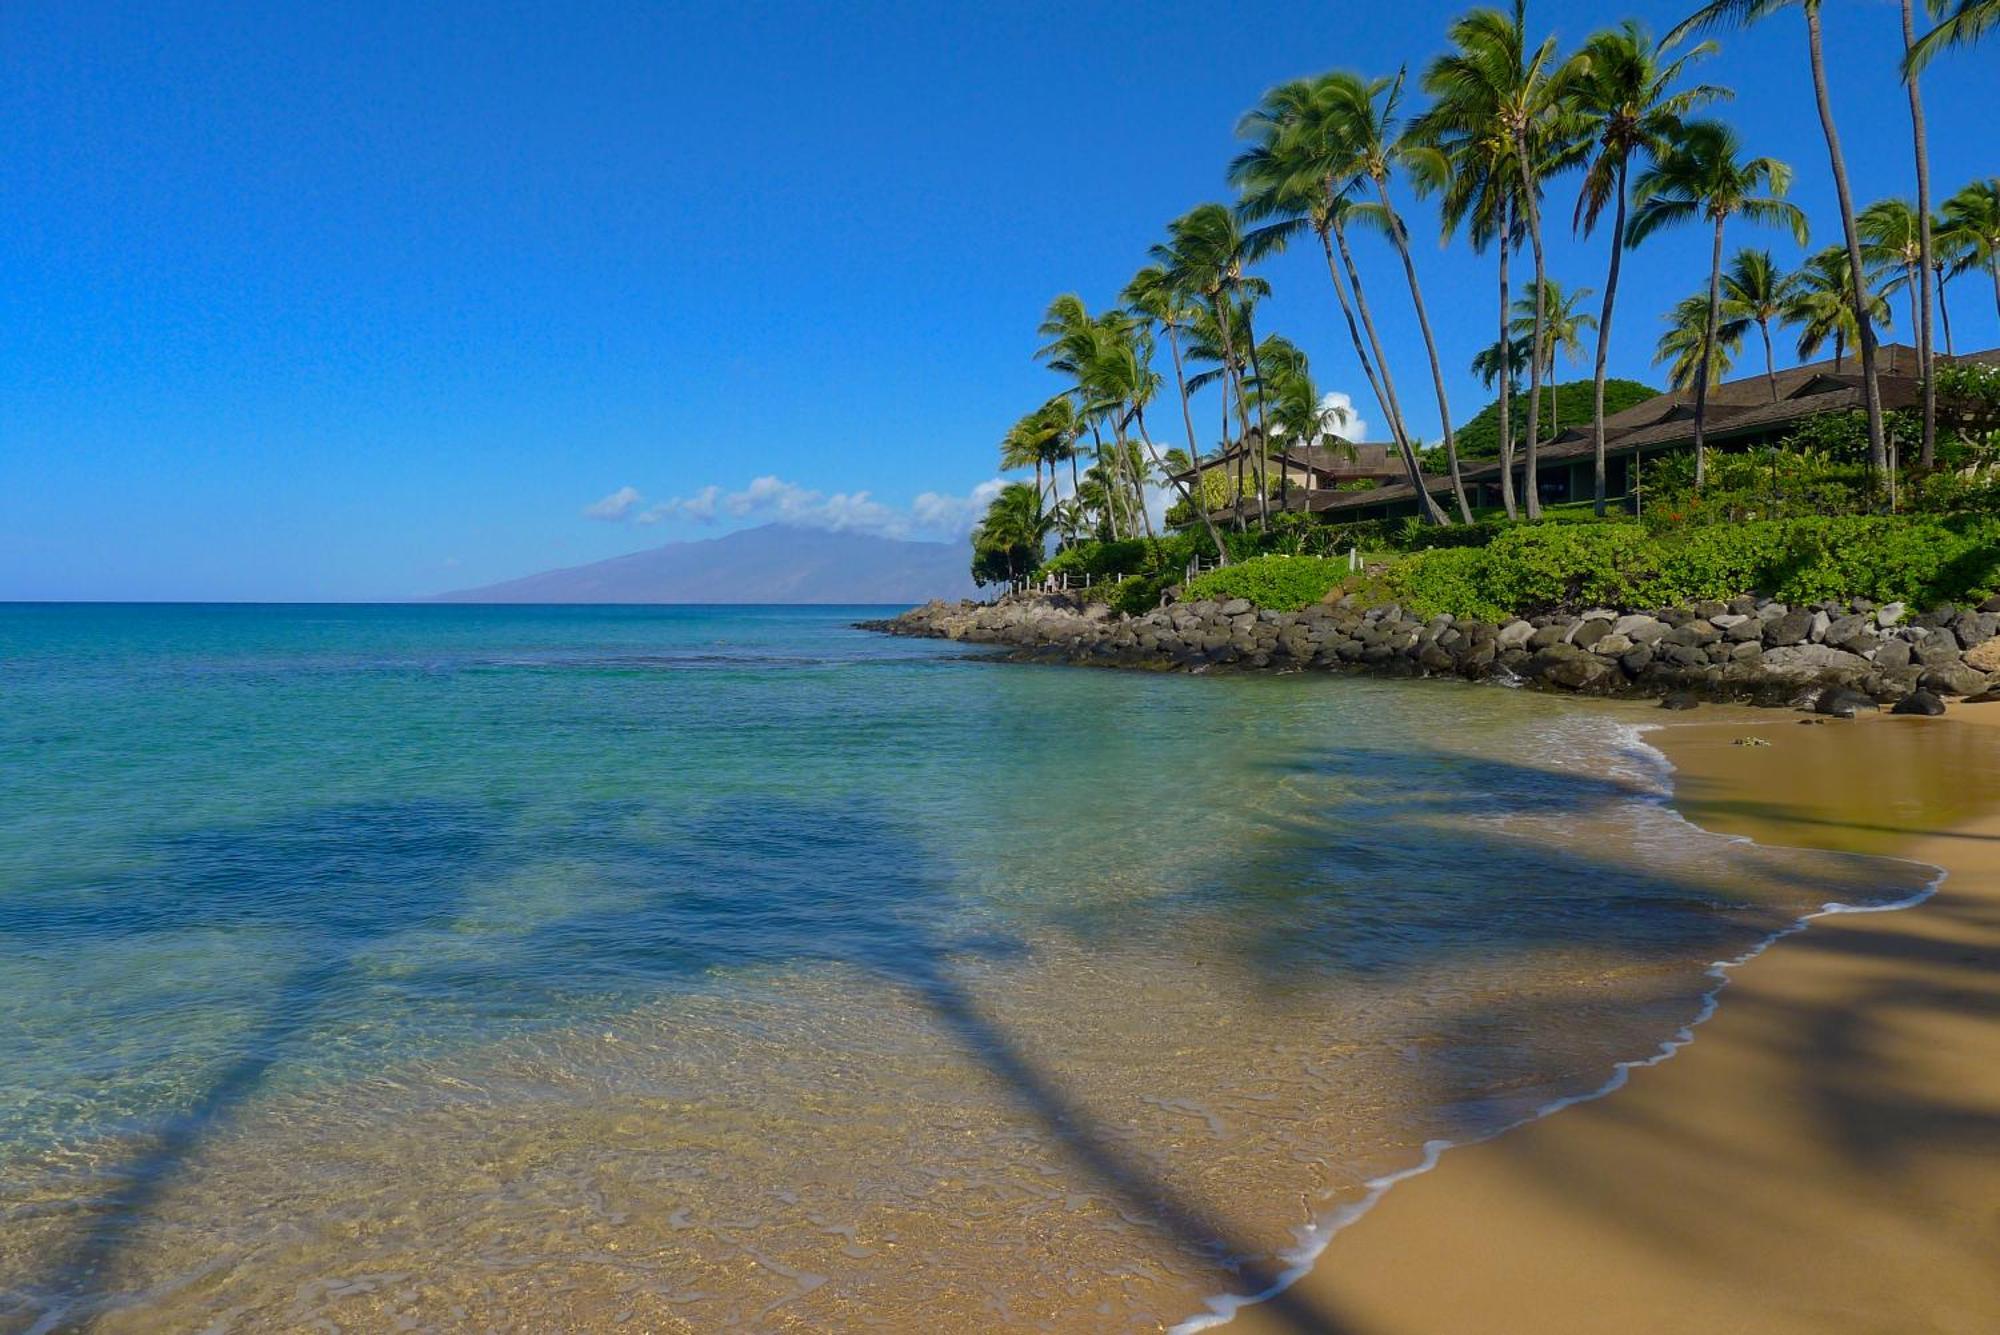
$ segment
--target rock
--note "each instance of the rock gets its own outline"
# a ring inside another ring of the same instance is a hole
[[[1920,687],[1937,693],[1958,696],[1970,696],[1982,693],[1989,687],[1989,680],[1986,674],[1971,667],[1961,661],[1926,668],[1919,682]]]
[[[1629,674],[1636,676],[1646,670],[1653,662],[1654,652],[1651,646],[1643,643],[1636,645],[1620,657],[1619,661],[1622,668]]]
[[[2000,690],[1988,689],[1977,694],[1965,697],[1960,703],[1964,704],[1979,704],[2000,703]]]
[[[1831,617],[1823,610],[1814,612],[1808,634],[1809,641],[1816,643],[1823,643],[1831,626]]]
[[[1782,616],[1766,624],[1763,635],[1764,642],[1770,647],[1787,647],[1801,645],[1808,639],[1813,626],[1814,614],[1802,610],[1788,612]]]
[[[2000,639],[1990,638],[1965,651],[1962,661],[1969,667],[1982,672],[2000,672]]]
[[[1246,599],[1234,598],[1224,603],[1217,609],[1220,615],[1232,618],[1252,611],[1252,605]]]
[[[1899,669],[1909,666],[1912,661],[1912,647],[1908,641],[1900,639],[1890,639],[1882,643],[1874,655],[1872,660],[1878,668],[1891,669]]]
[[[1567,643],[1573,625],[1557,622],[1552,622],[1533,631],[1527,642],[1527,647],[1533,650],[1542,650],[1558,644]]]
[[[1930,691],[1921,689],[1897,702],[1890,712],[1899,715],[1937,716],[1945,713],[1945,705],[1938,695]]]
[[[1620,657],[1634,648],[1634,643],[1629,637],[1615,633],[1608,633],[1595,640],[1589,647],[1594,653],[1609,657]]]
[[[1719,614],[1709,618],[1711,623],[1727,631],[1748,622],[1751,618],[1743,613],[1731,611]]]
[[[2000,614],[2000,594],[1986,600],[1980,604],[1978,610],[1983,613]]]
[[[1797,644],[1769,649],[1763,656],[1760,663],[1761,668],[1775,676],[1804,679],[1834,672],[1863,673],[1870,667],[1869,661],[1857,655],[1823,645]]]
[[[1838,718],[1852,718],[1862,712],[1874,712],[1877,708],[1875,701],[1862,693],[1843,687],[1834,686],[1821,692],[1814,705],[1814,712],[1824,716]]]
[[[1733,643],[1761,643],[1764,627],[1764,622],[1751,617],[1743,617],[1735,623],[1724,628],[1724,638]]]
[[[1872,629],[1873,623],[1871,618],[1856,614],[1852,614],[1832,620],[1820,638],[1824,642],[1840,647],[1866,630]]]
[[[1943,667],[1961,662],[1961,654],[1954,638],[1947,632],[1941,631],[1926,638],[1914,646],[1913,657],[1916,662],[1927,668]]]
[[[1496,634],[1496,641],[1501,651],[1522,649],[1526,646],[1537,630],[1532,624],[1524,620],[1513,620],[1500,627]]]
[[[1695,619],[1671,630],[1664,638],[1665,643],[1695,647],[1703,647],[1721,640],[1721,633],[1712,623],[1702,619]]]
[[[1787,615],[1791,609],[1784,603],[1773,601],[1759,606],[1756,614],[1759,620],[1769,623],[1780,619]]]
[[[1668,692],[1660,701],[1660,707],[1667,710],[1684,711],[1696,709],[1701,703],[1699,698],[1694,693],[1683,690]]]
[[[1570,638],[1570,643],[1580,648],[1588,650],[1594,649],[1601,641],[1612,633],[1613,621],[1607,617],[1602,618],[1592,617],[1584,620],[1579,624]],[[1630,647],[1628,642],[1624,647]]]
[[[1768,747],[1771,743],[1766,739],[1754,736],[1743,736],[1735,739],[1732,744],[1741,747]]]
[[[1906,605],[1899,601],[1887,603],[1880,608],[1875,613],[1878,626],[1885,628],[1896,625],[1902,618],[1906,610]]]
[[[1625,636],[1636,644],[1649,644],[1657,641],[1666,634],[1669,628],[1666,623],[1650,615],[1634,614],[1617,618],[1612,624],[1612,633]]]

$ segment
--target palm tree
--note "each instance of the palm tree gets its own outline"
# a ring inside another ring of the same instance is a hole
[[[1737,251],[1722,279],[1722,318],[1718,328],[1718,342],[1740,341],[1752,323],[1759,329],[1763,348],[1767,383],[1772,403],[1778,400],[1771,332],[1772,323],[1785,321],[1797,290],[1797,277],[1779,270],[1769,250],[1745,249]]]
[[[1028,575],[1039,561],[1046,538],[1054,526],[1054,517],[1044,508],[1041,493],[1025,483],[1010,483],[995,496],[983,518],[973,531],[974,548],[987,548],[1003,553],[1008,582],[1017,584]]]
[[[1474,126],[1455,128],[1420,119],[1403,151],[1418,189],[1423,194],[1439,193],[1443,233],[1447,240],[1462,227],[1477,251],[1492,243],[1497,253],[1498,305],[1497,341],[1491,350],[1499,382],[1498,421],[1501,502],[1509,521],[1519,518],[1514,481],[1514,436],[1511,419],[1514,379],[1513,339],[1509,331],[1512,308],[1509,260],[1521,242],[1520,214],[1515,202],[1520,190],[1510,138],[1489,134]]]
[[[1697,293],[1678,302],[1665,318],[1669,326],[1657,342],[1654,364],[1668,364],[1670,387],[1681,391],[1695,386],[1699,395],[1707,385],[1719,383],[1728,374],[1740,349],[1740,335],[1730,339],[1727,327],[1718,327],[1711,338],[1709,299],[1707,293]],[[1708,367],[1708,374],[1704,385],[1697,387],[1697,376],[1705,361]]]
[[[1789,186],[1790,168],[1773,158],[1742,159],[1740,142],[1733,130],[1716,120],[1689,123],[1671,150],[1642,174],[1635,184],[1636,207],[1629,227],[1634,246],[1665,227],[1705,219],[1713,225],[1707,339],[1712,347],[1720,304],[1724,233],[1728,218],[1739,215],[1753,222],[1787,225],[1802,246],[1808,239],[1805,214],[1782,198]],[[1708,376],[1698,374],[1694,383],[1695,486],[1705,483],[1705,435]]]
[[[1952,266],[1953,276],[1976,269],[1986,269],[1993,281],[1996,313],[2000,313],[2000,177],[1974,181],[1944,202],[1942,213],[1960,249],[1960,258]]]
[[[1821,25],[1821,0],[1710,0],[1669,36],[1674,38],[1688,31],[1723,24],[1746,27],[1790,6],[1802,9],[1805,21],[1809,60],[1818,113],[1829,156],[1849,262],[1856,273],[1863,271],[1863,259],[1851,189],[1834,119],[1826,74]],[[1886,440],[1877,369],[1875,336],[1858,292],[1855,325],[1862,366],[1868,430],[1870,470],[1879,478],[1887,474]]]
[[[1864,242],[1864,257],[1872,264],[1897,271],[1881,290],[1886,294],[1907,290],[1913,326],[1916,332],[1920,377],[1923,381],[1923,427],[1921,464],[1927,468],[1933,462],[1935,446],[1935,402],[1930,354],[1930,246],[1928,213],[1901,199],[1884,199],[1868,206],[1857,219]]]
[[[1469,367],[1489,390],[1511,366],[1524,364],[1530,355],[1530,334],[1494,342],[1476,354]]]
[[[1629,19],[1620,27],[1595,34],[1583,47],[1584,69],[1572,87],[1572,105],[1588,126],[1593,142],[1572,224],[1586,235],[1593,231],[1608,203],[1614,208],[1607,282],[1598,319],[1593,394],[1594,509],[1601,517],[1606,511],[1605,398],[1610,334],[1627,233],[1628,177],[1634,160],[1654,161],[1677,136],[1687,115],[1696,108],[1730,95],[1726,89],[1704,84],[1675,92],[1686,65],[1715,51],[1713,42],[1703,42],[1670,61],[1671,42],[1653,43],[1643,26]]]
[[[1932,18],[1943,20],[1929,34],[1909,47],[1905,61],[1906,72],[1913,76],[1948,46],[1971,45],[2000,23],[2000,0],[1927,0],[1927,7]]]
[[[1835,352],[1834,363],[1836,374],[1840,371],[1846,348],[1856,341],[1857,284],[1845,249],[1834,245],[1812,255],[1793,279],[1793,293],[1786,312],[1787,321],[1801,328],[1797,351],[1801,360],[1811,360],[1828,341],[1832,342]],[[1865,281],[1860,286],[1870,322],[1886,328],[1891,324],[1889,301]]]
[[[1238,126],[1238,134],[1253,142],[1229,167],[1230,180],[1242,191],[1237,211],[1248,221],[1264,223],[1257,233],[1280,245],[1305,227],[1319,237],[1330,277],[1360,366],[1382,410],[1413,486],[1428,500],[1422,470],[1409,436],[1400,405],[1346,241],[1345,221],[1358,210],[1352,196],[1360,181],[1362,156],[1352,139],[1361,117],[1354,114],[1357,79],[1336,74],[1274,87]],[[1458,471],[1455,435],[1445,408],[1447,457],[1462,518],[1471,518]],[[1352,302],[1333,256],[1336,236],[1348,265],[1356,295]],[[1372,360],[1355,319],[1357,302],[1377,353]],[[1413,287],[1413,298],[1423,316],[1421,290]],[[1442,376],[1433,376],[1442,394]]]
[[[1172,479],[1183,470],[1165,468],[1144,424],[1143,410],[1159,383],[1159,376],[1136,363],[1142,346],[1149,365],[1153,327],[1163,328],[1169,336],[1177,387],[1191,455],[1197,451],[1189,402],[1189,395],[1179,343],[1179,330],[1191,319],[1191,313],[1161,267],[1149,265],[1138,272],[1122,293],[1129,312],[1137,319],[1124,348],[1115,358],[1108,348],[1099,371],[1132,406],[1142,441],[1158,468]],[[1198,513],[1221,563],[1227,563],[1227,550],[1202,498],[1185,482],[1176,482],[1184,500]],[[1201,481],[1197,475],[1192,481],[1197,487]]]
[[[1930,280],[1933,286],[1943,346],[1947,357],[1956,356],[1948,298],[1948,282],[1957,274],[1973,243],[1970,235],[1960,231],[1948,215],[1941,213],[1931,220],[1932,239]]]
[[[1163,266],[1174,286],[1203,298],[1211,307],[1222,342],[1226,379],[1234,379],[1240,402],[1243,364],[1230,326],[1237,321],[1223,315],[1223,301],[1260,290],[1246,279],[1245,268],[1276,243],[1246,236],[1230,209],[1216,202],[1199,205],[1168,225],[1169,240],[1152,248],[1152,257]],[[1268,507],[1261,467],[1262,453],[1269,435],[1259,412],[1259,527],[1268,526]],[[1255,373],[1256,346],[1247,308],[1241,311],[1243,341],[1247,344],[1251,369]]]
[[[1930,282],[1933,240],[1927,135],[1920,89],[1920,73],[1909,65],[1916,43],[1912,0],[1901,0],[1900,7],[1905,53],[1905,81],[1911,120],[1917,191],[1915,239],[1917,252],[1913,297],[1917,310],[1916,328],[1922,400],[1921,467],[1928,468],[1934,463],[1936,406],[1935,400],[1933,315]]]
[[[1594,289],[1584,286],[1568,292],[1554,279],[1550,279],[1532,296],[1517,300],[1513,332],[1532,340],[1537,308],[1542,312],[1542,340],[1539,353],[1543,371],[1552,387],[1549,439],[1553,440],[1560,434],[1557,371],[1559,356],[1565,355],[1572,359],[1582,356],[1582,335],[1598,328],[1597,318],[1577,310],[1578,305],[1594,294]]]
[[[1539,213],[1540,183],[1560,165],[1570,144],[1564,144],[1566,100],[1571,86],[1585,69],[1580,56],[1559,62],[1553,36],[1530,50],[1525,25],[1526,0],[1514,0],[1510,12],[1479,8],[1454,21],[1448,34],[1455,49],[1434,61],[1424,73],[1423,86],[1436,102],[1420,121],[1419,140],[1433,143],[1444,134],[1481,135],[1505,140],[1521,187],[1517,200],[1533,256],[1535,295],[1543,295],[1547,276]],[[1530,520],[1540,516],[1537,458],[1542,363],[1531,359],[1527,444],[1527,509]],[[1539,302],[1532,345],[1542,347],[1544,314]]]

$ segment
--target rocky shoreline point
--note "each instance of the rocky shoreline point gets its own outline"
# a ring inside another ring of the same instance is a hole
[[[1845,714],[1886,704],[1906,713],[1942,713],[1944,697],[2000,698],[2000,597],[1973,608],[1941,607],[1913,615],[1901,603],[1827,602],[1799,605],[1749,597],[1648,611],[1597,608],[1490,623],[1446,614],[1424,619],[1396,605],[1363,606],[1351,593],[1292,613],[1256,608],[1246,600],[1178,602],[1135,617],[1067,594],[1021,593],[990,602],[933,602],[888,619],[857,623],[864,630],[1010,647],[1012,659],[1164,670],[1350,671],[1377,675],[1458,677],[1594,695],[1662,698],[1671,707],[1707,700],[1815,707],[1822,713]]]

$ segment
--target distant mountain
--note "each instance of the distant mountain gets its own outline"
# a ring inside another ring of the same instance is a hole
[[[493,585],[439,595],[434,601],[462,603],[844,603],[915,604],[934,598],[973,597],[969,545],[910,541],[773,524],[705,540],[679,542],[586,565],[549,571]]]

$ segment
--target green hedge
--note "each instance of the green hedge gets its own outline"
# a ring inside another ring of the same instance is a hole
[[[1592,605],[1648,607],[1758,593],[1796,602],[1859,597],[1925,606],[1982,599],[2000,585],[2000,520],[1977,516],[1931,519],[1851,516],[1707,526],[1655,536],[1638,524],[1523,526],[1500,535],[1484,548],[1446,548],[1414,553],[1388,572],[1389,592],[1424,614],[1447,612],[1486,619]]]
[[[1348,575],[1346,562],[1308,556],[1260,556],[1203,575],[1186,586],[1185,601],[1246,599],[1259,607],[1280,611],[1296,611],[1321,600]]]

